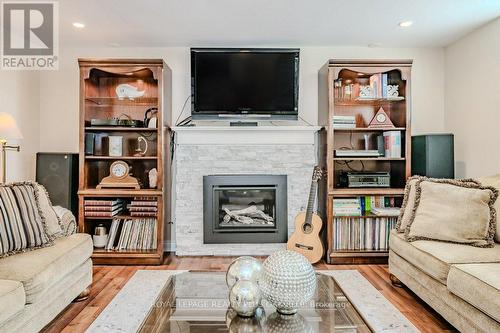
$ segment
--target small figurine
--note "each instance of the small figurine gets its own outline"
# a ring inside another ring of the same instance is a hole
[[[148,175],[149,177],[149,187],[151,188],[155,188],[157,187],[158,173],[156,168],[154,168],[150,170]]]
[[[123,99],[127,98],[131,100],[134,100],[134,98],[138,98],[143,96],[145,94],[145,90],[141,91],[140,91],[135,87],[131,85],[127,84],[121,84],[117,86],[116,91],[117,96],[119,100],[123,100]]]

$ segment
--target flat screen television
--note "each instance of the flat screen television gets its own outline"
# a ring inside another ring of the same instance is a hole
[[[192,110],[191,114],[193,119],[238,119],[242,118],[283,119],[297,120],[298,116],[299,68],[299,49],[272,49],[192,48],[191,53],[191,98]]]

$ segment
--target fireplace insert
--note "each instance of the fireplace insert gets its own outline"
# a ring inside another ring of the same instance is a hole
[[[213,175],[204,177],[204,244],[241,243],[283,243],[287,241],[287,175]]]

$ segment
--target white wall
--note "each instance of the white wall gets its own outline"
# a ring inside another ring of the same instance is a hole
[[[40,73],[40,150],[45,151],[78,151],[78,106],[79,78],[77,61],[78,57],[114,57],[163,58],[172,70],[173,80],[173,120],[177,119],[184,103],[190,94],[190,66],[189,47],[176,47],[172,48],[104,48],[100,49],[90,48],[61,48],[60,53],[60,71]],[[330,58],[360,58],[368,59],[375,58],[414,59],[413,76],[413,133],[441,132],[444,128],[444,52],[442,48],[419,49],[394,49],[359,47],[306,47],[301,49],[299,115],[310,123],[317,124],[317,77],[319,68]],[[180,120],[189,115],[190,107],[189,102]]]
[[[500,173],[500,155],[498,151],[500,143],[499,127],[500,123],[500,18],[473,32],[446,48],[445,53],[446,60],[445,109],[445,130],[455,134],[456,177],[475,177]]]
[[[39,76],[38,72],[23,71],[0,71],[0,111],[9,113],[14,117],[23,136],[23,139],[9,141],[10,144],[17,144],[21,145],[21,152],[7,151],[7,182],[31,180],[35,179],[35,158],[39,148],[40,131],[39,120]]]

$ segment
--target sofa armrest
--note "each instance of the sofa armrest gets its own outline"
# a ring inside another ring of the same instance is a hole
[[[59,206],[53,206],[54,210],[56,214],[60,220],[61,226],[63,233],[64,236],[68,236],[73,234],[77,232],[77,225],[75,216],[73,215],[71,211],[63,207]]]

